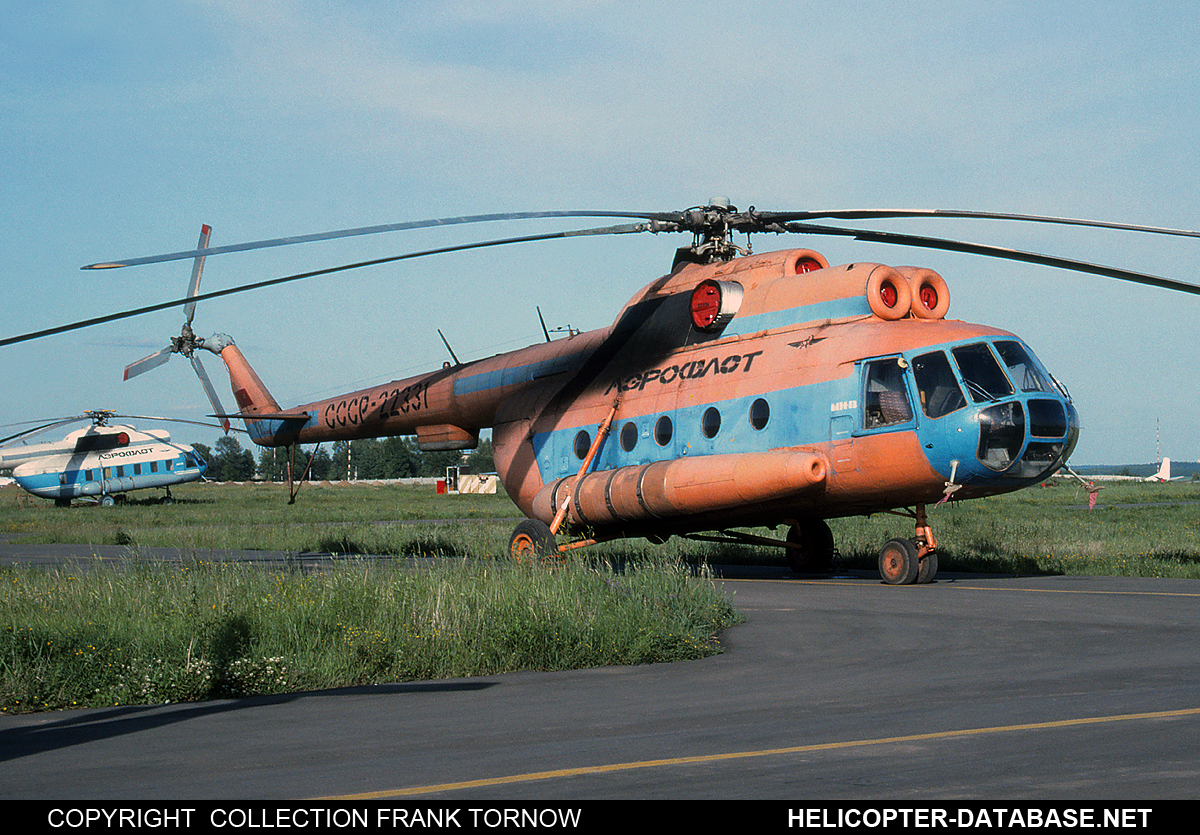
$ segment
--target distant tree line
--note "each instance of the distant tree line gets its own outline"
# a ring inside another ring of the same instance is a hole
[[[422,452],[413,438],[393,437],[384,439],[366,439],[334,442],[331,447],[318,446],[307,476],[308,480],[368,480],[419,477],[444,477],[449,466],[460,466],[463,472],[484,473],[495,471],[491,439],[483,439],[477,449],[464,454],[458,451]],[[285,447],[261,447],[257,460],[251,450],[243,448],[235,436],[222,436],[212,448],[200,443],[191,444],[209,466],[205,478],[217,481],[246,481],[250,480],[285,481],[289,454]],[[296,450],[294,478],[299,479],[315,448],[301,446]]]

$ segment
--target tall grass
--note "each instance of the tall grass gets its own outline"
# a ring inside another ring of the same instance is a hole
[[[649,563],[617,572],[605,564],[573,562],[553,570],[524,568],[496,560],[361,560],[344,561],[319,572],[265,570],[241,563],[190,561],[178,564],[132,563],[50,570],[8,566],[0,571],[4,591],[0,640],[0,706],[5,712],[186,701],[399,681],[486,675],[516,670],[549,670],[694,659],[720,652],[716,635],[739,617],[710,576],[675,563]]]

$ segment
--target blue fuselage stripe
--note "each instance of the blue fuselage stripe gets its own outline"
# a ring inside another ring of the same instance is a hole
[[[745,335],[762,331],[794,326],[798,323],[816,323],[827,320],[854,317],[872,314],[869,304],[865,296],[859,295],[840,299],[833,299],[799,307],[745,316],[735,317],[726,329],[723,335]]]

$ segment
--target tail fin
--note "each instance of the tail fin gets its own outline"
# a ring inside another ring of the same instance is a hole
[[[308,415],[302,413],[285,417],[279,405],[231,338],[224,334],[215,334],[203,341],[203,347],[219,355],[225,364],[229,374],[231,387],[240,412],[232,417],[241,417],[252,440],[262,445],[274,446],[289,443],[298,428],[294,423],[298,418],[302,423],[307,421]]]
[[[1153,475],[1144,480],[1146,481],[1161,482],[1171,481],[1171,462],[1169,458],[1163,458],[1159,470]]]
[[[232,390],[242,417],[251,417],[255,415],[276,415],[282,410],[230,336],[223,334],[216,334],[204,340],[204,347],[219,355],[225,363],[229,373]]]

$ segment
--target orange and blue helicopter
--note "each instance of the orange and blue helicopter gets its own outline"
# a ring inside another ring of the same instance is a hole
[[[1198,285],[1084,262],[960,241],[813,224],[817,218],[968,217],[1069,224],[1198,237],[1193,231],[1027,215],[950,211],[740,212],[723,200],[681,212],[535,212],[418,221],[209,248],[205,230],[197,250],[88,265],[98,269],[193,257],[193,279],[186,298],[19,337],[25,339],[177,305],[188,310],[182,335],[164,349],[126,368],[127,378],[199,347],[221,356],[239,411],[226,414],[197,364],[217,416],[241,419],[255,443],[271,447],[414,434],[423,450],[473,449],[490,428],[499,478],[525,518],[511,535],[510,550],[517,559],[540,559],[601,541],[634,536],[660,542],[671,536],[782,546],[797,572],[826,572],[835,552],[828,519],[885,512],[910,517],[913,535],[891,539],[879,550],[879,575],[890,584],[927,583],[938,573],[937,541],[929,522],[929,506],[1013,491],[1037,483],[1065,465],[1079,436],[1079,417],[1069,394],[1021,338],[1002,329],[946,319],[950,299],[946,280],[929,268],[863,263],[833,265],[811,248],[757,254],[735,243],[735,233],[828,235],[1001,257],[1200,294]],[[344,270],[463,249],[574,236],[634,233],[692,233],[692,245],[678,249],[671,269],[636,292],[607,327],[546,342],[290,408],[281,408],[229,336],[197,338],[190,325],[199,300]],[[198,292],[200,269],[207,255],[302,242],[452,224],[554,217],[620,217],[635,223],[471,243],[318,270],[204,294]],[[746,530],[787,526],[782,540]]]

